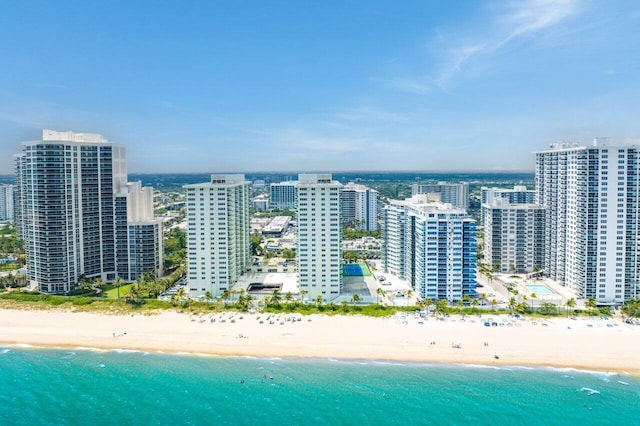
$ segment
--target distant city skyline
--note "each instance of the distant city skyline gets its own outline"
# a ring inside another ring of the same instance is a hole
[[[637,43],[640,38],[640,5],[630,0],[603,2],[591,0],[460,1],[449,3],[439,1],[283,3],[155,2],[116,3],[25,1],[6,4],[0,17],[0,37],[11,42],[0,44],[0,174],[13,174],[13,155],[20,152],[21,142],[39,140],[43,128],[100,134],[127,147],[129,173],[285,172],[306,171],[533,171],[536,152],[561,139],[587,144],[595,137],[607,137],[620,142],[640,142],[640,87]]]

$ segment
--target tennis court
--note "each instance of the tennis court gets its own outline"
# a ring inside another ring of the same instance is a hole
[[[343,276],[370,276],[371,274],[369,269],[367,265],[363,264],[344,264],[343,267]]]

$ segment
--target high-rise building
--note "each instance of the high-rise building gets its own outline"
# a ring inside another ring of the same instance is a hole
[[[342,282],[342,265],[341,246],[342,238],[340,202],[341,184],[333,180],[331,174],[300,174],[297,186],[297,250],[298,282],[300,290],[308,291],[308,297],[313,299],[320,295],[324,300],[333,299],[340,294]]]
[[[25,244],[28,281],[43,292],[62,293],[71,291],[81,277],[92,278],[99,277],[108,281],[115,279],[119,274],[118,265],[122,247],[129,244],[128,240],[118,238],[116,228],[117,213],[116,202],[117,195],[126,185],[127,176],[125,147],[109,142],[102,135],[44,130],[42,140],[23,143],[23,152],[16,157],[17,207],[20,232]],[[135,249],[126,251],[130,257],[138,256]],[[161,260],[161,246],[154,249]],[[161,266],[145,272],[161,272]]]
[[[497,188],[481,187],[481,219],[483,223],[485,214],[484,205],[492,203],[494,199],[505,199],[511,204],[535,204],[535,190],[527,190],[525,186],[516,185],[512,188]]]
[[[210,182],[185,186],[187,198],[187,220],[188,224],[187,245],[188,285],[190,297],[204,296],[209,291],[213,297],[221,296],[222,292],[231,288],[245,271],[251,260],[250,215],[249,211],[250,201],[249,181],[245,180],[244,174],[212,174]]]
[[[124,281],[133,281],[142,278],[144,274],[150,273],[157,277],[163,274],[163,244],[162,219],[154,217],[153,198],[153,189],[149,187],[142,187],[141,182],[129,182],[118,190],[115,201],[116,209],[116,241],[128,243],[117,243],[117,266],[118,274]]]
[[[451,302],[460,300],[466,295],[475,296],[476,286],[476,222],[466,214],[467,210],[440,203],[426,202],[428,196],[416,195],[404,201],[393,200],[384,208],[382,263],[384,270],[392,275],[409,282],[411,286],[422,298],[445,299]]]
[[[412,185],[412,195],[425,194],[439,194],[440,198],[440,202],[450,204],[455,207],[466,209],[469,208],[469,183],[454,183],[440,182],[438,183],[417,183]]]
[[[378,229],[378,192],[363,185],[352,183],[343,186],[341,198],[342,223],[352,223],[357,224],[360,229],[367,231],[374,231]]]
[[[5,222],[14,222],[14,185],[6,184],[0,184],[0,223]]]
[[[493,271],[527,273],[542,269],[544,258],[544,228],[545,212],[544,207],[534,204],[513,204],[504,198],[494,198],[491,202],[481,205],[485,213],[484,236],[484,262],[492,267]]]
[[[296,181],[287,181],[283,182],[270,184],[270,198],[269,203],[271,209],[280,210],[291,209],[295,209],[296,205]]]
[[[640,295],[639,283],[640,273],[638,229],[640,225],[639,194],[640,175],[638,165],[639,147],[631,145],[614,145],[603,139],[596,139],[592,146],[564,143],[551,144],[550,149],[536,153],[536,200],[546,208],[544,270],[550,277],[573,290],[580,299],[594,298],[599,304],[618,304],[629,298]]]

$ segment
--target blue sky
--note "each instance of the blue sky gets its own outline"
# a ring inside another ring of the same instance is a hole
[[[533,170],[533,152],[561,139],[589,142],[593,137],[607,136],[620,141],[640,139],[640,3],[634,0],[416,1],[188,1],[12,1],[2,3],[0,26],[0,174],[13,172],[12,155],[20,150],[20,141],[39,139],[42,128],[98,133],[128,146],[129,172],[170,172],[344,170],[498,171]]]

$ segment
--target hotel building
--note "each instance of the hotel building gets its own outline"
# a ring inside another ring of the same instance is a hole
[[[123,233],[117,234],[116,222],[121,226],[127,222],[127,211],[135,212],[136,206],[130,205],[126,199],[120,201],[121,208],[117,208],[116,200],[127,185],[126,156],[124,146],[109,142],[102,135],[44,130],[42,140],[23,143],[23,152],[16,157],[18,192],[16,199],[18,203],[20,232],[25,244],[28,281],[44,292],[63,293],[71,291],[81,277],[92,278],[99,277],[109,282],[121,273],[128,273],[117,268],[122,262],[132,263],[139,254],[138,248],[148,251],[148,244],[157,244],[153,249],[155,258],[162,259],[162,249],[158,238],[154,235],[152,243],[143,238],[132,243]],[[157,261],[146,272],[162,273],[161,262]]]
[[[546,208],[544,271],[553,279],[570,288],[582,299],[594,298],[599,304],[619,304],[628,299],[639,295],[640,262],[638,258],[639,246],[639,193],[640,175],[638,167],[638,146],[610,144],[606,139],[596,139],[592,146],[564,143],[551,144],[550,149],[536,153],[536,181],[537,201]]]
[[[466,214],[466,210],[441,203],[427,202],[428,196],[416,195],[404,201],[392,201],[384,210],[382,265],[385,271],[401,279],[408,281],[421,298],[444,299],[453,302],[460,300],[466,295],[475,296],[476,284],[476,222]]]
[[[342,262],[341,247],[342,233],[341,224],[340,197],[342,186],[339,182],[332,180],[331,174],[300,174],[297,184],[297,247],[298,283],[300,290],[306,290],[310,299],[315,299],[319,294],[325,301],[333,299],[340,294],[342,282]]]
[[[342,188],[341,203],[342,223],[355,223],[359,224],[359,228],[366,231],[374,231],[378,229],[378,192],[365,186],[353,183],[349,183]]]
[[[250,182],[246,180],[243,174],[212,174],[210,182],[185,186],[187,199],[187,255],[189,296],[193,298],[204,295],[208,290],[215,297],[220,296],[222,292],[231,288],[245,271],[251,260],[250,221],[250,192],[249,188]]]

